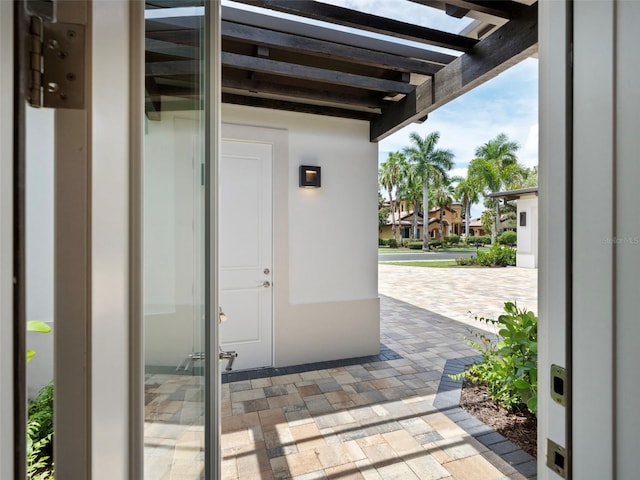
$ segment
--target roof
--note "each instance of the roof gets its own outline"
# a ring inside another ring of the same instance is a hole
[[[526,188],[507,191],[499,192],[488,194],[489,197],[496,198],[504,198],[507,200],[516,200],[524,196],[538,196],[538,186]]]
[[[464,28],[456,34],[429,25],[404,22],[313,0],[237,0],[223,3],[221,24],[222,102],[259,107],[357,119],[369,122],[371,141],[378,141],[412,122],[424,121],[430,112],[495,76],[510,66],[537,52],[537,0],[446,0],[396,0],[399,10],[411,6],[427,13],[438,9],[451,18],[466,19]],[[201,109],[200,56],[203,8],[186,15],[174,13],[176,7],[202,5],[204,0],[147,0],[146,39],[146,112],[151,120],[158,118],[162,111]]]

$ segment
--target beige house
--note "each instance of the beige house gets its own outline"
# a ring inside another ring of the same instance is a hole
[[[442,217],[442,235],[445,236],[453,234],[459,235],[463,232],[462,205],[459,203],[453,203],[451,207],[444,207]],[[413,234],[413,211],[406,211],[402,210],[399,216],[400,234],[400,239],[405,239],[416,238]],[[440,208],[434,207],[429,212],[429,219],[428,226],[429,238],[435,239],[439,238],[440,222]],[[389,239],[393,238],[393,223],[397,223],[398,213],[389,213],[385,224],[378,236],[383,239]],[[424,226],[423,218],[423,214],[418,213],[417,226],[417,238],[421,239]],[[401,208],[404,207],[404,202],[401,202]]]

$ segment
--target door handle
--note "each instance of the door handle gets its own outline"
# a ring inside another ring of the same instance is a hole
[[[227,364],[225,368],[226,371],[231,371],[234,361],[238,356],[237,352],[235,351],[223,351],[219,346],[219,360],[227,360]]]
[[[269,288],[271,285],[269,281],[264,281],[260,286],[264,287],[265,288]]]

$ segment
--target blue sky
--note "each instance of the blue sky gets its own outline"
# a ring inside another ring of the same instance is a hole
[[[502,73],[493,79],[429,114],[428,120],[422,124],[411,124],[387,138],[379,142],[379,162],[386,160],[389,154],[410,145],[409,134],[414,131],[423,136],[434,131],[441,132],[438,147],[451,150],[455,156],[455,166],[451,174],[465,176],[468,164],[473,159],[475,149],[503,132],[520,145],[518,156],[520,162],[527,166],[538,165],[538,59],[527,59]],[[483,209],[482,205],[476,205],[472,212],[473,216],[478,216]]]

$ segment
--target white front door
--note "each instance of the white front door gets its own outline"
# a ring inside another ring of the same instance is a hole
[[[220,325],[221,347],[225,350],[234,350],[239,354],[234,364],[234,370],[272,366],[272,148],[271,144],[242,141],[223,140],[219,171],[220,199],[219,268],[220,304],[228,320]]]

